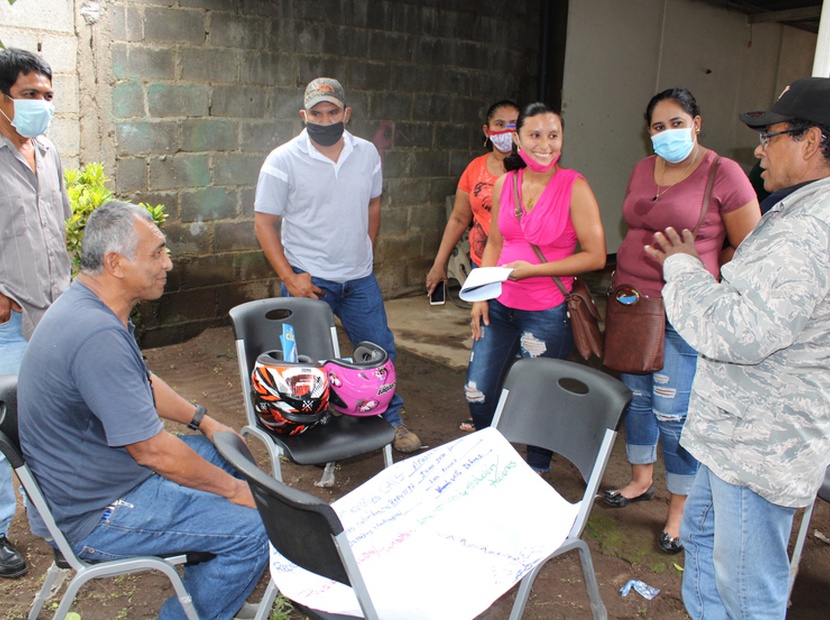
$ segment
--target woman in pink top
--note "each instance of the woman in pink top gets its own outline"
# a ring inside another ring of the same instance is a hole
[[[474,343],[464,392],[477,430],[486,427],[491,423],[505,374],[518,353],[523,357],[567,357],[573,345],[572,333],[564,297],[550,276],[558,276],[570,291],[574,275],[603,268],[606,257],[605,237],[596,200],[586,180],[577,172],[558,166],[562,145],[562,120],[560,115],[544,103],[533,103],[524,109],[518,119],[515,139],[519,152],[506,160],[507,173],[496,181],[493,190],[491,231],[482,259],[482,266],[504,266],[513,268],[510,279],[504,283],[501,296],[488,302],[476,302],[471,312],[471,325]],[[540,473],[550,469],[550,452],[528,445],[528,463]],[[548,261],[542,263],[530,245],[536,244]],[[578,241],[581,251],[575,251]]]
[[[623,216],[629,230],[617,254],[617,266],[612,286],[630,285],[647,297],[660,297],[663,286],[662,266],[645,254],[644,245],[652,243],[654,232],[672,226],[678,230],[694,230],[699,219],[710,172],[718,156],[698,142],[701,120],[697,103],[688,89],[673,88],[654,95],[647,107],[645,118],[656,154],[639,161],[631,175],[623,205]],[[696,368],[697,354],[667,322],[664,365],[660,371],[643,375],[622,373],[621,379],[635,393],[625,419],[627,457],[632,466],[632,479],[623,487],[605,492],[604,502],[613,507],[623,507],[633,501],[651,500],[654,496],[653,473],[659,439],[662,443],[670,501],[666,522],[658,539],[658,545],[664,552],[672,554],[682,550],[679,533],[685,500],[697,470],[697,461],[678,443],[688,408],[689,398]],[[695,239],[697,251],[710,273],[717,276],[720,264],[730,259],[735,249],[760,218],[759,206],[749,180],[736,162],[720,157],[706,215]],[[723,251],[725,238],[729,245]],[[638,346],[633,338],[630,346]]]
[[[479,266],[489,233],[491,222],[491,199],[494,183],[505,171],[503,162],[513,151],[513,141],[519,109],[517,104],[507,99],[492,104],[486,113],[486,123],[482,127],[486,146],[490,146],[490,152],[474,159],[465,170],[458,184],[453,210],[446,225],[433,265],[426,277],[426,288],[429,295],[441,281],[447,282],[446,267],[452,251],[469,226],[470,258],[474,265]]]

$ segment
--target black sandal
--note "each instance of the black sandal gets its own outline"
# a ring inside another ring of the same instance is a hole
[[[462,421],[459,426],[459,430],[466,432],[473,432],[476,430],[474,424],[472,417]]]

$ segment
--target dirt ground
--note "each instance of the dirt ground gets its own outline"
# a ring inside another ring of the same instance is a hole
[[[601,594],[610,618],[680,620],[686,617],[680,595],[683,555],[668,556],[660,552],[655,542],[663,523],[668,497],[662,474],[658,472],[656,500],[634,504],[624,509],[607,508],[599,501],[595,506],[584,536],[590,545]],[[227,328],[210,329],[188,343],[145,351],[149,366],[187,398],[204,404],[213,416],[238,429],[245,422],[231,329]],[[458,423],[468,414],[462,391],[464,374],[404,351],[399,351],[397,370],[400,391],[406,402],[405,423],[420,435],[425,445],[433,447],[459,436]],[[83,620],[140,619],[153,618],[172,588],[159,576],[144,574],[92,582],[83,588],[73,608]],[[572,553],[548,563],[537,579],[524,618],[528,620],[581,619],[592,618],[577,555]],[[821,501],[815,511],[788,617],[797,620],[828,618],[830,606],[830,548],[812,534],[817,529],[830,536],[830,505]],[[0,579],[0,620],[24,618],[52,557],[48,546],[29,532],[20,506],[9,536],[27,557],[30,568],[24,577],[14,580]],[[335,487],[325,490],[312,486],[321,470],[287,464],[283,467],[285,482],[332,501],[360,484],[379,470],[383,462],[380,453],[338,464]],[[619,436],[601,488],[613,488],[626,483],[629,469],[624,456],[624,436]],[[618,589],[631,579],[639,579],[662,590],[651,602],[633,592],[623,599]],[[507,619],[515,589],[496,602],[479,620]],[[548,480],[564,479],[572,474],[556,462]],[[572,499],[576,486],[564,486],[563,494]],[[465,588],[465,574],[458,573],[458,588]],[[48,606],[40,618],[51,618],[53,608]],[[294,612],[290,620],[301,620],[304,616]],[[257,591],[260,595],[266,583],[264,578]]]

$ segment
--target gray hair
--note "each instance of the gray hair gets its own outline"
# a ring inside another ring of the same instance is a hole
[[[134,260],[139,239],[135,232],[135,223],[139,218],[154,224],[152,216],[145,208],[121,201],[112,200],[95,209],[88,218],[82,242],[81,263],[81,270],[90,274],[100,274],[104,266],[104,258],[107,253],[114,252],[130,260]]]

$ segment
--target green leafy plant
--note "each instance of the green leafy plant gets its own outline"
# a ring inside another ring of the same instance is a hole
[[[105,176],[102,164],[98,163],[91,163],[80,169],[69,169],[64,172],[65,183],[73,214],[66,224],[66,239],[67,249],[71,259],[73,278],[79,270],[80,264],[81,244],[87,220],[92,212],[97,208],[108,201],[114,199],[114,195],[106,186],[109,179]],[[167,218],[164,205],[151,206],[145,203],[139,204],[149,211],[156,225],[161,227]]]

